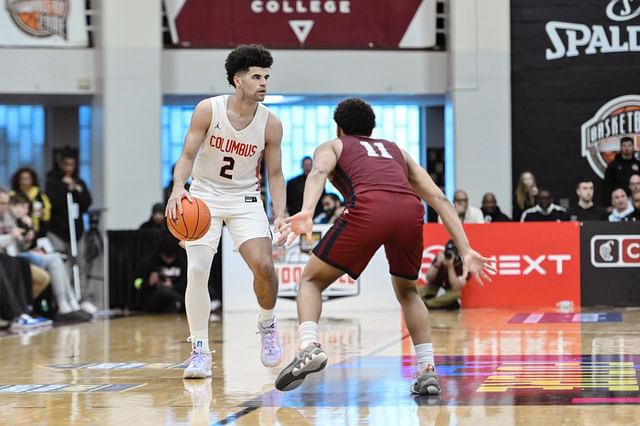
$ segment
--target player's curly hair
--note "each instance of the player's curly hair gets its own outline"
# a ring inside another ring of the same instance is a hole
[[[349,98],[339,103],[334,112],[334,120],[339,128],[343,130],[345,134],[351,135],[370,136],[376,124],[375,119],[375,113],[369,104],[365,101],[359,98]]]
[[[255,44],[249,45],[240,45],[228,55],[225,63],[225,67],[228,81],[231,86],[235,87],[233,79],[236,74],[240,72],[247,71],[251,66],[255,66],[265,68],[270,68],[273,62],[273,59],[271,54],[264,46]]]

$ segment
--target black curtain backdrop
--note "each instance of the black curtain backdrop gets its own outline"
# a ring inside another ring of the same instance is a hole
[[[109,286],[110,308],[118,308],[132,310],[138,310],[142,307],[140,297],[133,284],[135,269],[140,261],[155,250],[160,239],[161,231],[153,230],[125,230],[121,231],[107,231],[109,246]],[[210,275],[209,284],[210,297],[222,300],[222,275],[221,246],[218,246],[218,252],[214,258]]]
[[[550,60],[545,59],[545,49],[554,47],[544,27],[550,20],[588,25],[620,26],[620,40],[627,40],[626,26],[640,25],[640,16],[624,22],[614,22],[605,14],[609,0],[547,0],[543,1],[511,0],[512,138],[513,183],[515,189],[519,175],[524,170],[532,170],[536,176],[539,186],[550,189],[557,202],[559,198],[568,198],[573,206],[576,200],[575,192],[576,180],[583,176],[592,177],[596,183],[595,200],[601,201],[601,180],[592,170],[586,159],[581,157],[581,125],[595,115],[598,109],[613,98],[640,93],[640,52],[608,53],[585,54],[584,47],[579,47],[579,56]],[[562,39],[566,41],[566,32],[560,32]],[[634,11],[639,6],[635,3],[631,3]]]

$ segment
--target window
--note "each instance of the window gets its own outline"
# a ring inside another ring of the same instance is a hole
[[[8,188],[11,182],[11,176],[19,167],[26,166],[32,167],[37,173],[43,186],[44,172],[44,138],[45,126],[44,107],[35,105],[0,105],[0,184]]]
[[[90,106],[81,106],[79,109],[79,160],[78,164],[79,176],[87,185],[90,189],[92,187],[91,182],[91,159],[92,155],[91,146],[91,112],[92,110]]]
[[[270,110],[279,117],[283,126],[282,159],[283,174],[287,180],[301,173],[301,159],[305,156],[311,156],[318,144],[336,137],[336,127],[332,117],[335,104],[301,105],[269,105]],[[396,142],[418,162],[420,161],[420,142],[421,138],[420,117],[420,105],[374,104],[373,108],[376,114],[377,124],[372,136],[391,140]],[[180,155],[185,135],[189,125],[193,106],[173,105],[162,107],[162,173],[163,185],[167,185],[171,179],[171,168]]]

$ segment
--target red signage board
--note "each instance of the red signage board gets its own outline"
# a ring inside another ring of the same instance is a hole
[[[501,223],[465,225],[465,230],[474,249],[486,256],[495,259],[498,273],[491,277],[493,281],[482,286],[472,278],[463,289],[461,298],[463,308],[554,308],[559,301],[571,301],[576,308],[580,306],[580,229],[578,222],[530,222],[528,223]],[[450,237],[442,224],[426,224],[423,231],[424,247],[422,277],[435,257]]]
[[[358,49],[379,48],[425,48],[435,45],[435,0],[215,0],[164,0],[174,43],[185,46],[227,48],[246,43],[259,43],[271,48],[354,48]]]

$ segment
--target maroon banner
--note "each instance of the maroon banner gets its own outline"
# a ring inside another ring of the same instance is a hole
[[[274,48],[423,48],[435,46],[435,0],[215,0],[165,0],[167,15],[174,43],[192,47],[213,47],[226,48],[245,43],[258,43]]]

